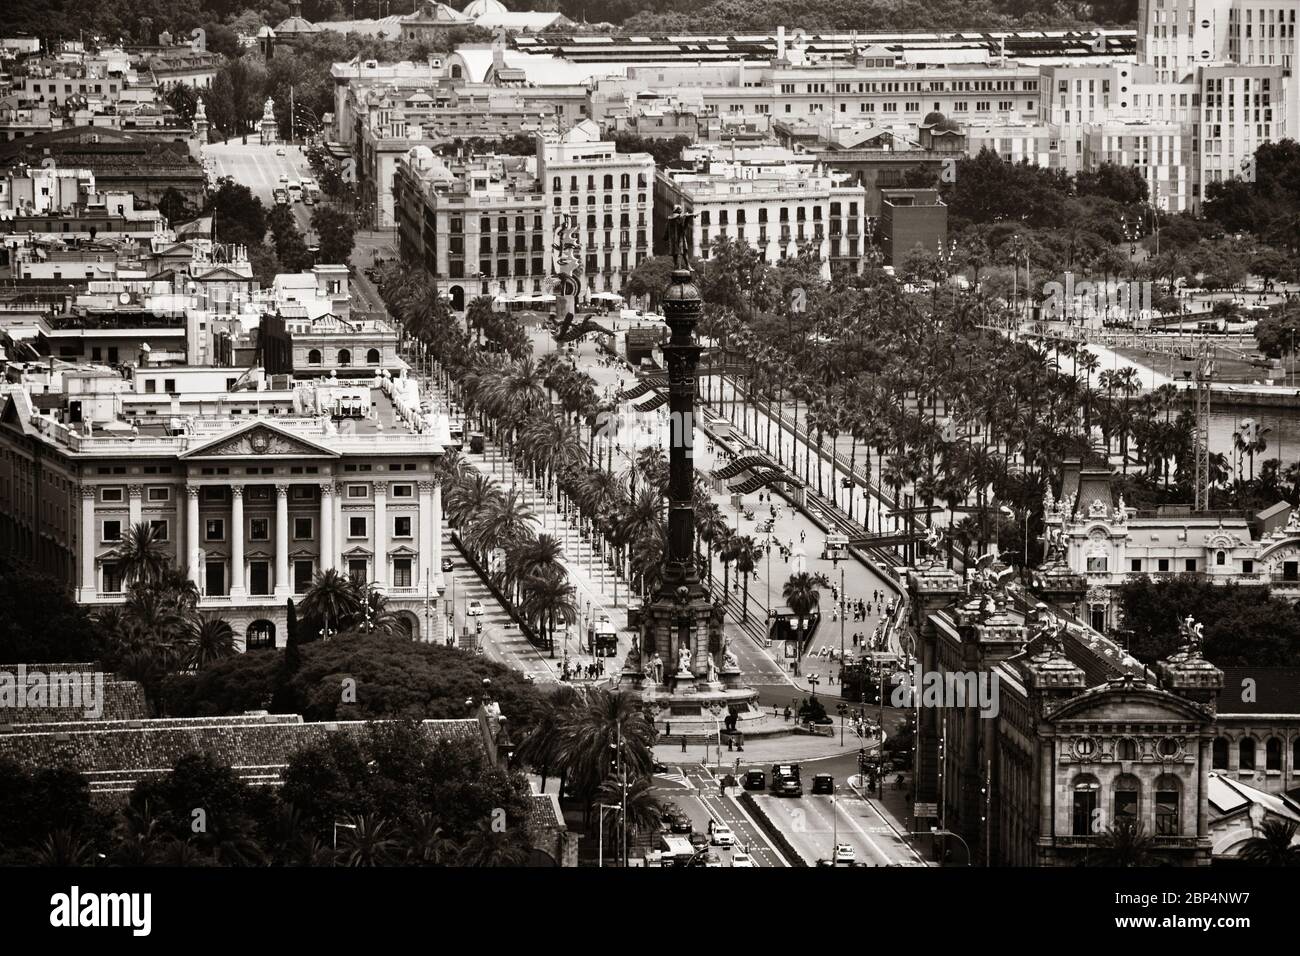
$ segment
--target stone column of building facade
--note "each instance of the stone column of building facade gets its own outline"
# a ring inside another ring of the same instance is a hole
[[[232,499],[230,536],[231,554],[231,564],[230,593],[231,597],[242,597],[246,595],[244,568],[244,504],[243,499],[244,489],[242,485],[232,485],[230,489]]]
[[[388,582],[387,552],[388,548],[388,538],[386,500],[387,485],[382,481],[375,481],[372,492],[374,505],[373,524],[373,533],[374,549],[372,579],[376,587],[382,590],[386,590]]]
[[[346,486],[341,482],[336,482],[334,488],[334,497],[333,536],[331,540],[331,547],[330,558],[332,566],[346,574],[348,570],[347,562],[343,559],[342,555],[345,550],[348,533],[347,516],[343,509],[346,493]]]
[[[83,486],[81,490],[82,496],[81,529],[81,586],[78,602],[83,603],[96,600],[97,588],[95,556],[97,541],[95,515],[95,503],[96,491],[94,487]]]
[[[419,503],[418,528],[419,555],[418,572],[427,592],[436,597],[437,592],[432,587],[433,575],[439,573],[441,565],[432,563],[437,547],[434,540],[437,536],[433,518],[433,506],[434,496],[438,489],[437,483],[431,480],[421,480],[417,485]],[[424,615],[423,627],[425,641],[431,641],[435,639],[434,631],[437,614],[431,612]]]
[[[1039,779],[1038,794],[1039,804],[1038,835],[1037,833],[1039,847],[1051,847],[1054,835],[1054,777],[1055,757],[1054,738],[1045,734],[1039,737],[1038,760]]]
[[[319,550],[319,568],[321,572],[334,568],[335,564],[332,553],[334,540],[334,490],[332,481],[324,481],[319,484],[320,498],[320,513],[318,534]]]
[[[187,500],[186,538],[187,560],[190,578],[196,585],[200,585],[201,570],[200,566],[199,527],[199,505],[200,487],[191,485],[187,485],[185,489]]]
[[[435,483],[433,491],[431,520],[434,531],[433,538],[433,554],[431,567],[433,575],[441,573],[442,563],[442,543],[440,530],[443,526],[442,511],[442,491],[440,483]]]
[[[131,485],[127,487],[128,505],[128,513],[129,527],[133,528],[142,521],[142,509],[143,485]]]
[[[196,546],[196,542],[190,541],[186,534],[186,498],[183,487],[172,488],[172,493],[175,497],[174,534],[172,540],[175,550],[176,559],[175,563],[177,568],[187,568],[186,549]]]
[[[275,597],[283,601],[292,594],[292,583],[290,579],[288,551],[289,541],[289,529],[288,506],[289,484],[277,484],[275,488],[276,498],[275,551]]]

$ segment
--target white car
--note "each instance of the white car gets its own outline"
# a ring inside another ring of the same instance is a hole
[[[476,600],[471,600],[468,604],[466,611],[467,616],[476,617],[484,614],[484,608],[480,601]]]
[[[752,857],[745,853],[736,852],[731,855],[731,867],[756,868],[757,865]]]
[[[854,865],[856,859],[855,850],[853,846],[846,844],[837,844],[835,848],[834,857],[834,864],[838,866],[841,865],[850,866]]]
[[[735,837],[731,829],[727,825],[711,821],[709,826],[710,844],[714,846],[724,846],[731,847],[735,845]]]
[[[276,150],[276,156],[286,156],[286,151],[284,147],[278,147]]]

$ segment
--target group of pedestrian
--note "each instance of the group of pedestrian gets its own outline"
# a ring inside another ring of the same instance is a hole
[[[605,675],[605,665],[603,659],[598,659],[590,663],[571,662],[566,658],[562,665],[561,680],[566,682],[576,679],[594,680]]]

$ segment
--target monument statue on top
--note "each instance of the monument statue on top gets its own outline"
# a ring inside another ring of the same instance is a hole
[[[693,251],[693,226],[694,214],[685,213],[682,204],[676,204],[668,220],[666,235],[669,252],[673,259],[675,269],[689,269],[689,261]]]

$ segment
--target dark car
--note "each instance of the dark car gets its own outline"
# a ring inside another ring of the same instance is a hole
[[[672,833],[691,833],[693,828],[690,818],[678,808],[674,806],[665,811],[662,819]]]
[[[803,790],[799,777],[792,775],[782,775],[774,778],[772,784],[772,792],[777,796],[802,796]]]
[[[828,774],[816,774],[813,779],[811,790],[812,794],[834,794],[834,780],[832,775]]]
[[[710,836],[704,833],[691,832],[689,839],[692,845],[698,849],[707,848],[710,844]]]
[[[743,785],[745,790],[764,790],[766,786],[766,776],[763,770],[752,770],[745,773]]]
[[[666,774],[671,772],[669,766],[660,761],[657,760],[652,763],[652,772],[656,774]]]
[[[441,563],[442,571],[447,572],[454,570],[454,563],[451,558],[444,557]]]

